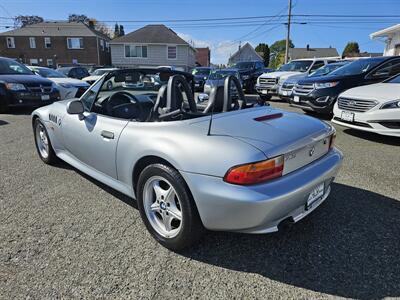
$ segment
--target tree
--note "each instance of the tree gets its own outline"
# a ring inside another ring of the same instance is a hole
[[[14,18],[14,24],[19,27],[24,27],[28,25],[31,25],[43,22],[44,20],[42,17],[34,15],[18,15],[18,16]]]
[[[90,20],[86,15],[80,14],[69,14],[68,21],[69,22],[79,22],[84,23],[88,25]]]
[[[119,25],[119,36],[124,36],[125,35],[124,30],[124,29],[123,25]]]
[[[268,45],[269,44],[264,43],[260,43],[260,44],[256,46],[255,50],[260,54],[262,54],[263,59],[264,63],[265,66],[268,67],[270,60],[270,49]]]
[[[68,22],[80,22],[85,24],[99,32],[109,37],[111,36],[111,32],[109,27],[104,23],[98,21],[94,18],[89,18],[88,16],[81,14],[70,14],[68,18]]]
[[[360,52],[359,46],[357,42],[348,42],[346,46],[343,51],[342,56],[342,57],[357,56]]]
[[[286,45],[286,41],[285,39],[274,42],[270,47],[270,55],[271,59],[269,67],[276,68],[282,64],[283,64],[284,60],[284,56]],[[294,44],[290,39],[289,42],[289,48],[294,48]]]
[[[119,26],[116,22],[114,29],[114,33],[113,37],[116,38],[120,36]]]

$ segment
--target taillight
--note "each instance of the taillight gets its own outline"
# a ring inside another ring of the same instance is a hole
[[[329,149],[332,149],[334,146],[335,141],[336,137],[336,133],[333,133],[330,138]]]
[[[247,185],[259,183],[276,178],[282,176],[284,164],[284,156],[280,156],[267,160],[233,167],[230,169],[228,171],[224,177],[224,181],[234,184],[243,185]]]

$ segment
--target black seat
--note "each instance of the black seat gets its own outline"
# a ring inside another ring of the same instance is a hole
[[[208,102],[206,107],[203,111],[203,113],[208,113],[212,111],[215,112],[220,112],[227,111],[227,103],[224,103],[224,87],[222,86],[214,86],[211,90]]]

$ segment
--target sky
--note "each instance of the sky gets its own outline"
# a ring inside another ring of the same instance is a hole
[[[211,62],[216,63],[226,63],[229,56],[237,50],[239,45],[248,42],[255,46],[259,43],[266,43],[270,45],[277,40],[284,39],[286,35],[286,29],[288,0],[127,0],[0,0],[0,31],[7,31],[6,26],[12,23],[8,18],[18,15],[37,15],[49,20],[65,20],[70,13],[83,14],[101,21],[106,21],[107,25],[113,27],[116,21],[124,26],[125,34],[150,23],[163,23],[178,33],[181,37],[199,47],[207,46],[211,48]],[[384,42],[370,39],[369,34],[384,28],[400,23],[400,0],[292,0],[292,15],[346,15],[350,17],[295,16],[291,29],[291,39],[296,47],[304,47],[308,44],[312,47],[336,47],[340,54],[348,41],[355,41],[359,43],[361,51],[376,52],[383,52]],[[245,17],[257,17],[250,19],[234,19],[224,20],[224,18],[242,18]],[[207,21],[193,21],[199,19],[215,19]],[[175,20],[187,20],[179,22]]]

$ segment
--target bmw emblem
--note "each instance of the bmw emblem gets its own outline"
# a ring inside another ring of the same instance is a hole
[[[163,210],[167,209],[166,208],[166,206],[165,202],[161,202],[160,204],[160,208]]]
[[[310,157],[314,155],[315,151],[315,147],[314,146],[310,149],[309,154]]]

